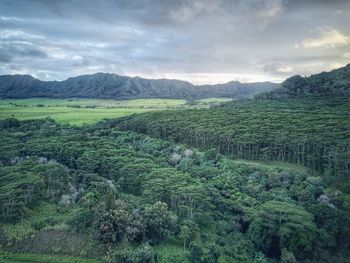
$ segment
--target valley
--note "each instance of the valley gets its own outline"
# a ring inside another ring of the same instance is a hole
[[[350,263],[350,0],[167,0],[0,0],[0,263]]]
[[[28,262],[105,263],[216,263],[249,262],[253,263],[346,262],[349,257],[350,213],[350,162],[350,98],[346,95],[349,78],[349,66],[334,71],[302,80],[303,85],[293,77],[282,83],[278,89],[249,98],[162,99],[158,98],[141,99],[55,98],[1,99],[0,105],[0,261],[10,263]],[[312,88],[316,80],[321,86],[317,89]]]

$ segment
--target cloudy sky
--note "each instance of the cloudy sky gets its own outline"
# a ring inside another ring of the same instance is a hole
[[[0,74],[30,74],[42,80],[62,80],[72,76],[101,72],[106,72],[151,78],[173,78],[187,80],[193,83],[221,83],[233,80],[247,82],[268,80],[278,82],[294,74],[306,75],[343,66],[350,62],[350,0],[98,0],[0,0]]]

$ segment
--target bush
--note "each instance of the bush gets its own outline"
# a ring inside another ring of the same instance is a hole
[[[113,263],[155,263],[156,261],[156,254],[153,248],[148,244],[144,244],[135,249],[136,248],[129,247],[122,249],[118,249],[118,250],[114,252],[112,257]]]

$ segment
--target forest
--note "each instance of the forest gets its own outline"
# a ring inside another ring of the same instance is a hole
[[[108,125],[148,134],[160,138],[188,144],[205,150],[214,148],[219,152],[240,159],[270,161],[272,160],[292,162],[309,167],[314,174],[321,174],[327,182],[350,194],[350,138],[349,134],[350,128],[349,118],[350,102],[349,98],[334,98],[326,97],[321,98],[290,100],[276,100],[268,101],[250,100],[227,103],[221,107],[206,109],[179,111],[163,111],[130,116],[110,121]]]
[[[202,113],[212,122],[217,118],[215,109],[212,117],[204,110],[189,111],[185,116],[181,111],[158,112],[156,120],[153,112],[122,121],[103,121],[94,125],[78,127],[58,123],[51,119],[19,121],[15,119],[0,120],[0,179],[0,243],[4,252],[0,256],[5,262],[39,262],[30,254],[17,253],[29,253],[71,256],[59,262],[105,262],[126,263],[185,262],[197,263],[240,262],[345,262],[349,257],[350,237],[350,196],[339,190],[316,168],[281,162],[263,162],[258,158],[263,151],[248,144],[244,147],[232,146],[230,154],[220,154],[226,149],[220,146],[220,137],[208,130],[205,137],[191,137],[178,127],[186,128],[175,119],[197,117],[198,122],[192,121],[194,134],[204,134],[200,124]],[[326,123],[316,139],[326,142],[334,135],[341,136],[342,128]],[[136,124],[150,134],[162,137],[158,139],[130,131],[121,131],[117,126],[130,127],[142,119],[146,122]],[[235,109],[243,115],[236,123],[243,121],[245,112],[253,111],[249,105],[241,104]],[[337,116],[345,104],[340,103],[330,114],[341,120],[346,116]],[[270,123],[276,127],[285,119],[283,115],[273,115],[275,121]],[[255,141],[272,129],[260,124],[261,134],[256,134]],[[299,118],[306,114],[300,109],[307,106],[302,104],[293,106]],[[209,136],[217,136],[218,147],[207,143]],[[277,159],[282,161],[293,156],[286,146],[286,153]],[[266,112],[265,118],[276,112],[273,103]],[[309,139],[306,124],[311,119],[304,116],[305,139]],[[311,157],[306,153],[300,153],[300,164]],[[233,105],[227,105],[219,111],[226,112]],[[281,136],[279,143],[293,140]],[[162,122],[166,130],[157,127],[157,121]],[[48,262],[58,262],[51,256],[46,256]],[[346,176],[343,171],[329,176]],[[266,154],[272,158],[274,152],[267,149]],[[301,134],[288,134],[297,138]],[[231,113],[232,119],[238,117]]]

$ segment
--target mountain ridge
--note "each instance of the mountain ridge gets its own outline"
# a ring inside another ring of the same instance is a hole
[[[313,74],[309,76],[304,77],[300,75],[295,75],[286,79],[285,81],[281,83],[280,87],[272,91],[256,95],[255,98],[260,99],[285,99],[309,97],[326,97],[333,96],[337,97],[342,96],[350,96],[350,63],[342,67],[327,72],[325,71],[317,74]]]
[[[30,75],[4,75],[0,76],[0,98],[24,98],[37,97],[60,98],[71,98],[75,97],[88,98],[117,99],[142,98],[168,98],[191,99],[197,99],[211,97],[220,97],[243,98],[251,97],[259,93],[270,91],[278,87],[279,84],[270,82],[263,82],[243,83],[236,81],[231,81],[223,84],[205,85],[195,85],[187,81],[172,79],[147,79],[139,77],[135,77],[121,76],[116,74],[99,72],[94,74],[82,75],[68,78],[62,81],[44,81],[37,79]]]

